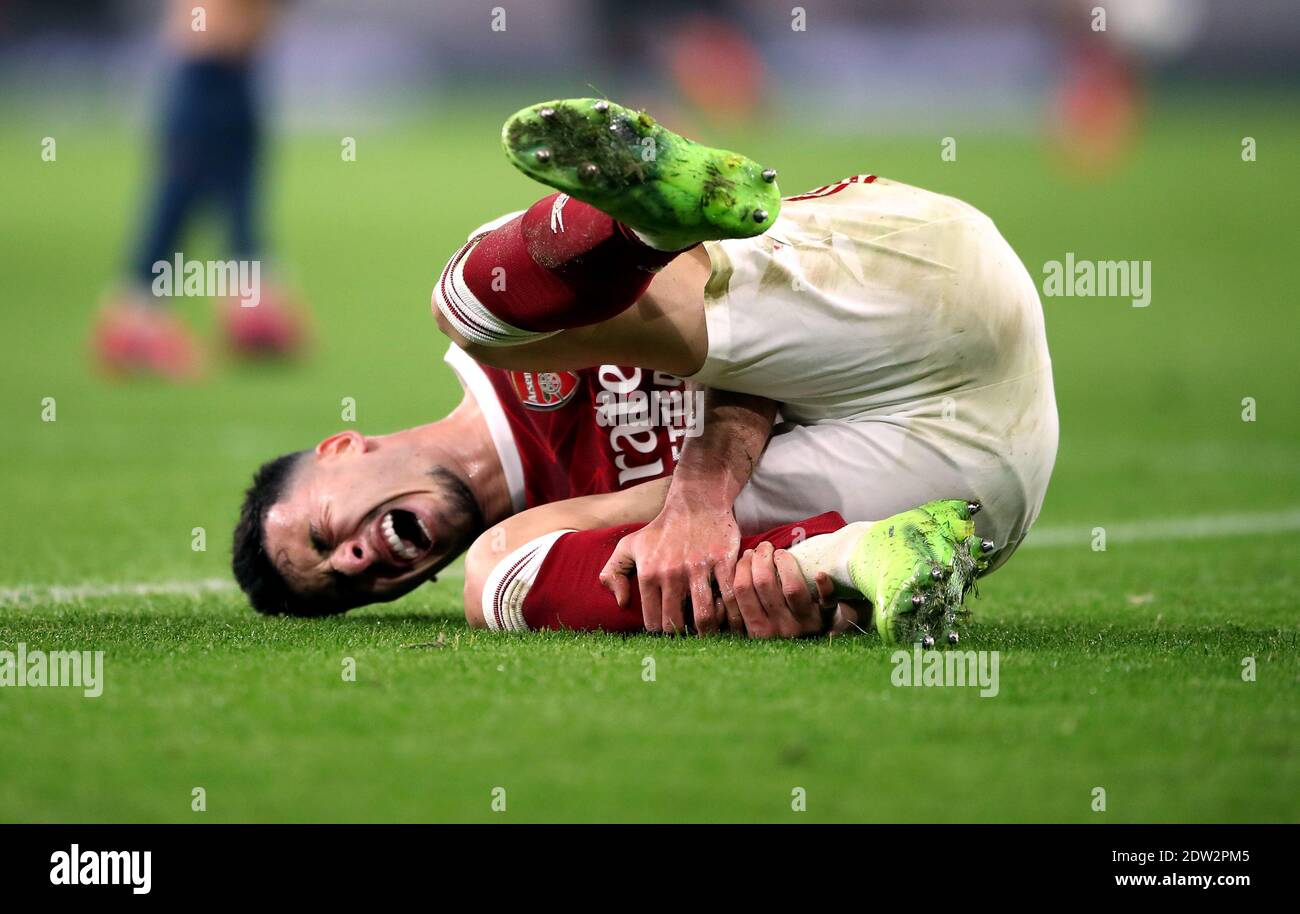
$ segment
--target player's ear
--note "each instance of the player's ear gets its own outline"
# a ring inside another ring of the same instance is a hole
[[[355,431],[348,430],[340,432],[330,436],[319,443],[316,448],[316,454],[322,458],[330,458],[342,456],[354,456],[363,453],[369,448],[366,437]]]

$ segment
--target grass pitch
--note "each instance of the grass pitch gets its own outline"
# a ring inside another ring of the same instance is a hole
[[[955,194],[990,212],[1037,277],[1048,259],[1151,260],[1153,295],[1148,309],[1117,299],[1046,299],[1063,441],[1039,541],[983,584],[965,649],[1000,651],[999,695],[981,699],[976,689],[892,687],[890,653],[873,637],[774,644],[557,634],[520,638],[466,630],[454,576],[392,605],[321,622],[255,617],[222,581],[238,495],[256,462],[339,429],[342,397],[356,398],[359,430],[376,433],[438,417],[459,396],[427,309],[435,272],[471,227],[540,194],[498,155],[499,118],[532,99],[511,97],[475,115],[442,115],[434,128],[358,135],[357,162],[341,162],[337,136],[291,136],[277,146],[271,207],[278,252],[320,317],[315,355],[297,370],[225,368],[207,386],[108,385],[89,374],[82,354],[88,315],[125,253],[147,164],[145,141],[113,129],[56,129],[32,116],[0,119],[0,170],[6,177],[0,239],[3,548],[0,552],[0,648],[105,650],[105,694],[91,701],[72,689],[0,689],[0,821],[688,820],[693,821],[1294,821],[1300,818],[1300,669],[1295,538],[1300,516],[1300,422],[1294,289],[1300,130],[1294,99],[1225,99],[1160,105],[1133,160],[1109,176],[1070,176],[1037,140],[1017,136],[959,135],[957,162],[942,162],[938,138],[824,137],[794,130],[700,137],[779,166],[785,194],[865,170]],[[205,302],[178,303],[198,326],[210,324]],[[41,137],[57,136],[58,161],[41,161]],[[1240,160],[1243,136],[1257,138],[1258,162]],[[186,254],[218,256],[209,232]],[[191,811],[193,788],[206,790],[207,811]],[[1109,531],[1106,551],[1092,549],[1094,527]],[[207,551],[192,551],[193,528],[204,527]],[[806,791],[806,813],[791,810],[794,788]],[[1243,398],[1254,398],[1257,421],[1242,421]],[[45,397],[56,401],[56,422],[41,421]],[[1092,811],[1094,788],[1106,790],[1106,812]],[[1256,681],[1242,680],[1245,657],[1255,657]],[[344,658],[356,660],[356,682],[343,681]],[[496,787],[505,788],[506,811],[491,809]],[[171,595],[135,585],[178,583]]]

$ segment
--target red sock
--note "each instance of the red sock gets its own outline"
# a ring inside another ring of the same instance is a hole
[[[671,261],[677,253],[654,250],[639,240],[629,229],[595,208],[558,193],[539,200],[527,212],[466,245],[446,266],[434,296],[443,312],[466,338],[489,345],[505,345],[526,340],[531,335],[600,323],[630,307],[646,290],[655,272]]]
[[[625,633],[643,631],[643,624],[639,593],[634,585],[628,608],[619,607],[613,595],[599,582],[599,574],[620,539],[644,525],[633,524],[608,528],[570,533],[561,537],[552,544],[528,591],[522,607],[523,617],[529,629],[567,629]],[[741,539],[741,552],[769,541],[777,548],[789,548],[794,543],[796,530],[801,530],[800,539],[832,532],[846,525],[839,513],[830,512]]]

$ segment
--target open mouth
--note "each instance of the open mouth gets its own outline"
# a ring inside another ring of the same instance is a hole
[[[380,528],[386,543],[394,556],[408,562],[413,562],[425,554],[432,545],[432,537],[422,519],[412,512],[404,509],[392,509],[384,514],[381,521]]]

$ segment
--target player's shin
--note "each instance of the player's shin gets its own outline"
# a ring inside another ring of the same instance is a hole
[[[637,527],[633,525],[586,531],[560,530],[535,539],[502,556],[484,582],[481,600],[482,614],[488,629],[517,632],[546,629],[562,629],[615,632],[635,632],[644,629],[639,601],[625,609],[619,606],[613,594],[600,583],[599,573],[621,537]]]
[[[811,594],[816,598],[818,594],[816,579],[818,573],[828,574],[835,587],[835,596],[840,599],[858,599],[860,595],[855,587],[849,566],[856,547],[868,530],[873,526],[873,522],[855,522],[833,532],[811,537],[796,543],[787,550],[799,563],[800,571]]]
[[[488,629],[511,631],[554,629],[624,633],[644,631],[638,587],[633,586],[628,606],[620,607],[612,591],[601,584],[600,573],[622,538],[640,528],[642,524],[623,525],[582,531],[563,530],[544,535],[503,554],[486,577],[481,593],[481,611]],[[741,539],[742,551],[766,541],[783,550],[801,535],[813,534],[808,539],[843,527],[843,520],[832,512]]]

